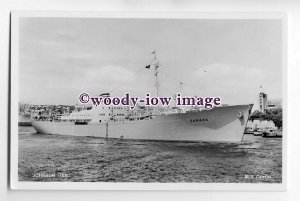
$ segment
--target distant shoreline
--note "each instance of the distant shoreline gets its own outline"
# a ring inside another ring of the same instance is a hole
[[[18,126],[32,126],[32,123],[30,122],[18,122]]]

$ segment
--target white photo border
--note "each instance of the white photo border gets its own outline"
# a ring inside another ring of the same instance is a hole
[[[222,12],[210,13],[176,12],[88,12],[58,11],[13,11],[11,14],[11,45],[10,49],[11,59],[11,95],[10,99],[11,103],[10,136],[10,187],[14,190],[191,190],[214,191],[286,191],[287,181],[287,91],[287,22],[288,18],[287,13],[281,12],[263,13],[251,12]],[[282,157],[282,183],[275,184],[259,183],[131,183],[87,182],[30,182],[18,181],[18,114],[19,86],[19,21],[23,17],[41,17],[92,18],[139,18],[143,19],[152,18],[162,19],[166,18],[171,19],[282,19],[282,65],[283,119]]]

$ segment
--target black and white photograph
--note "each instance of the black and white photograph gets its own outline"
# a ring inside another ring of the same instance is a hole
[[[215,15],[155,14],[150,15],[134,14],[118,14],[34,12],[12,12],[11,62],[12,66],[11,127],[11,169],[12,187],[19,189],[55,189],[61,187],[79,189],[162,189],[226,189],[279,190],[285,186],[286,112],[285,18],[281,15],[266,14],[266,17],[251,15]]]

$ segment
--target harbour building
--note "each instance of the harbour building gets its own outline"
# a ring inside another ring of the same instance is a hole
[[[268,101],[268,95],[266,93],[262,92],[260,92],[259,95],[259,111],[263,113],[267,113],[266,112],[271,110],[278,109],[282,108],[282,100],[280,99],[269,99]]]
[[[259,108],[260,112],[265,113],[267,106],[267,94],[263,92],[260,92],[259,95]]]

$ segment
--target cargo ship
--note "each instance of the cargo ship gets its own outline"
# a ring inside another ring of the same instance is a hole
[[[128,107],[103,106],[93,106],[87,109],[79,111],[75,111],[68,115],[64,115],[59,118],[55,118],[50,120],[36,116],[32,119],[32,125],[38,133],[45,134],[52,134],[78,136],[88,136],[110,138],[149,140],[176,141],[204,141],[227,142],[241,142],[243,138],[244,132],[253,104],[244,104],[246,105],[219,106],[208,110],[196,107],[184,108],[176,107],[166,108],[150,107],[140,106],[133,110]],[[153,67],[155,79],[155,87],[158,95],[158,90],[159,84],[158,73],[159,63],[155,55],[150,65],[145,68]],[[109,96],[109,93],[104,93],[99,96]]]

